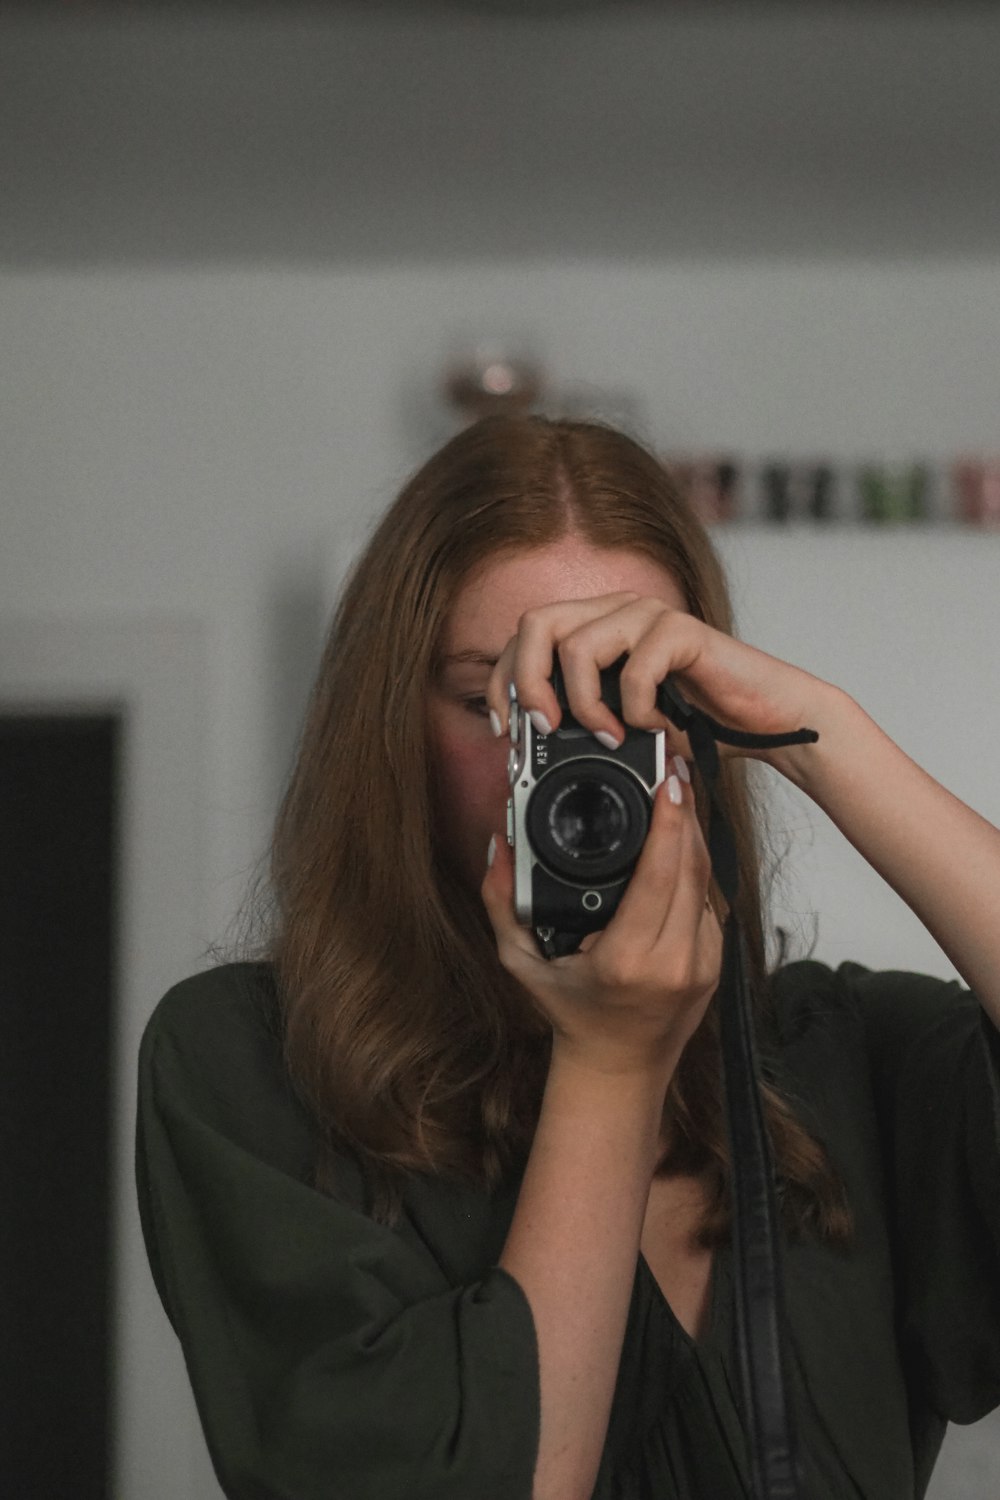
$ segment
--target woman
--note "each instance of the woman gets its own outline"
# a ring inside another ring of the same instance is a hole
[[[709,540],[651,453],[601,425],[493,417],[457,435],[412,478],[375,531],[337,610],[273,846],[274,917],[262,960],[222,966],[175,987],[154,1013],[142,1049],[137,1173],[147,1246],[161,1296],[181,1340],[215,1468],[229,1497],[475,1500],[737,1500],[750,1492],[733,1352],[728,1157],[720,1094],[715,992],[721,968],[720,899],[709,878],[705,789],[690,779],[690,745],[654,707],[654,687],[674,671],[688,697],[720,721],[755,734],[814,727],[818,743],[724,756],[719,789],[741,862],[738,916],[747,939],[783,1225],[793,1396],[809,1500],[895,1500],[923,1494],[947,1420],[974,1421],[1000,1402],[1000,928],[1000,833],[929,777],[841,690],[734,639],[725,581]],[[549,676],[558,659],[573,714],[610,745],[625,728],[598,696],[598,670],[622,656],[622,719],[666,734],[670,759],[640,859],[616,915],[572,956],[547,961],[514,916],[512,858],[506,842],[508,684],[545,734],[562,716]],[[767,972],[757,823],[744,756],[765,760],[815,801],[926,924],[970,988],[915,975],[801,961]]]

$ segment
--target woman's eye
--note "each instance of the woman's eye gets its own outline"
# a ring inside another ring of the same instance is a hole
[[[489,705],[487,699],[483,696],[479,696],[462,700],[464,707],[471,712],[484,717],[488,716],[489,712]]]

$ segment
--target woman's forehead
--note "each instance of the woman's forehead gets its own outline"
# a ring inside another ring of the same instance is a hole
[[[658,598],[678,609],[686,607],[683,593],[671,573],[646,555],[627,550],[598,548],[573,536],[538,548],[488,559],[468,578],[458,592],[451,607],[442,644],[446,656],[464,652],[497,653],[516,630],[521,616],[526,610],[563,600],[586,599],[627,591]]]

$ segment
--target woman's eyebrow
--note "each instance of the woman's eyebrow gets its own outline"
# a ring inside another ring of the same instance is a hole
[[[498,660],[498,655],[474,649],[469,649],[446,655],[441,660],[442,667],[457,664],[471,664],[491,667],[495,666]]]

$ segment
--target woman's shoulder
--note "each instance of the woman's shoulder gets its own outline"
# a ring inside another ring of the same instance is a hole
[[[872,1002],[876,1004],[903,1004],[910,1008],[939,1007],[943,1004],[975,1004],[975,999],[959,980],[943,980],[935,975],[918,973],[909,969],[875,969],[849,958],[835,966],[816,959],[798,959],[777,969],[769,977],[772,995],[779,1006],[795,1010],[821,1004],[852,1008]]]
[[[904,1027],[909,1030],[937,1022],[946,1014],[974,1014],[978,1008],[975,997],[958,981],[902,969],[874,969],[855,961],[843,961],[835,966],[813,959],[802,959],[783,965],[769,976],[769,991],[779,1028],[784,1035],[795,1034],[810,1024],[839,1017],[848,1022]]]
[[[278,1025],[277,991],[273,967],[268,961],[241,961],[222,963],[189,976],[174,984],[157,1004],[146,1027],[158,1035],[209,1035],[220,1028],[258,1030],[262,1027],[273,1031]]]
[[[272,1061],[280,1053],[281,1023],[273,966],[266,962],[227,962],[195,974],[172,986],[156,1006],[146,1026],[141,1053],[200,1071],[210,1058],[214,1069]]]
[[[146,1026],[140,1049],[140,1101],[162,1115],[181,1116],[217,1130],[260,1154],[270,1154],[267,1142],[282,1141],[294,1160],[301,1162],[311,1131],[284,1067],[281,1016],[273,967],[267,962],[237,962],[218,965],[176,983],[157,1004]]]

